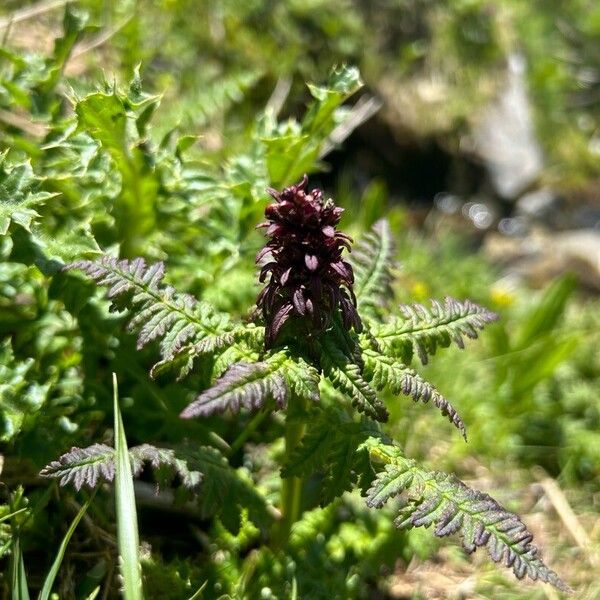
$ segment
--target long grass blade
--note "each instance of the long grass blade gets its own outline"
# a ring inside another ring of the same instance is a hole
[[[126,439],[118,401],[118,388],[116,374],[113,373],[114,407],[114,425],[116,458],[115,485],[118,543],[121,573],[123,580],[123,597],[127,600],[143,600],[139,552],[139,539],[133,481],[131,467]]]
[[[98,586],[84,599],[87,600],[95,600],[99,593],[101,588]]]
[[[46,576],[42,589],[39,596],[39,600],[49,600],[53,585],[61,565],[69,542],[76,528],[86,512],[94,496],[91,496],[81,508],[71,524],[62,541],[52,565]]]
[[[208,583],[206,580],[201,586],[188,600],[198,600],[201,598],[202,594]]]
[[[3,516],[4,517],[0,517],[0,523],[1,523],[13,517],[26,511],[28,509],[25,507],[11,513]]]
[[[30,600],[27,583],[26,576],[19,538],[17,537],[13,543],[11,567],[11,594],[12,600]]]

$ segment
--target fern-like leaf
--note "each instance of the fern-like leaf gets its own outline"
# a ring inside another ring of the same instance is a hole
[[[64,454],[44,468],[39,474],[44,477],[58,478],[61,486],[72,484],[78,492],[84,485],[90,488],[95,488],[99,480],[112,481],[115,475],[114,448],[103,444],[94,444],[86,448],[73,447],[70,451]]]
[[[174,370],[178,372],[177,379],[181,380],[191,371],[197,358],[209,355],[218,355],[214,370],[218,374],[222,373],[235,362],[253,361],[257,358],[256,353],[262,351],[264,344],[264,327],[260,327],[253,324],[238,324],[231,329],[220,334],[203,337],[199,342],[186,344],[173,355],[168,354],[166,358],[156,363],[150,371],[151,378],[155,378],[165,371]],[[229,359],[229,356],[234,354],[236,358]],[[163,341],[164,345],[169,343]]]
[[[189,445],[176,448],[177,455],[186,461],[189,468],[202,472],[203,478],[199,491],[198,498],[200,513],[203,518],[209,518],[217,514],[228,530],[234,531],[239,528],[242,508],[247,510],[250,518],[257,526],[265,528],[272,523],[274,511],[254,483],[248,471],[244,467],[235,469],[230,466],[227,460],[217,449],[207,446],[195,446]]]
[[[73,448],[45,467],[39,474],[44,477],[58,478],[61,486],[72,484],[78,492],[84,485],[90,488],[95,488],[100,480],[112,482],[115,475],[115,449],[104,444],[94,444],[86,448]],[[166,468],[174,475],[178,475],[186,488],[191,489],[195,487],[200,483],[202,476],[200,472],[189,469],[185,461],[177,457],[172,449],[157,448],[148,444],[132,447],[129,451],[133,475],[139,475],[145,463],[150,463],[155,469]]]
[[[458,412],[446,398],[440,394],[434,386],[425,380],[415,371],[391,357],[383,355],[373,350],[366,349],[363,354],[364,364],[364,376],[377,390],[388,389],[395,395],[402,394],[410,397],[416,402],[421,401],[425,403],[432,402],[450,421],[461,433],[466,441],[466,427]]]
[[[167,469],[168,475],[177,475],[180,479],[183,486],[188,489],[193,489],[202,481],[203,477],[201,472],[190,469],[184,459],[178,457],[173,449],[158,448],[148,444],[143,444],[138,446],[132,447],[129,451],[132,462],[132,470],[134,475],[138,475],[142,470],[145,463],[149,463],[154,469],[160,470]]]
[[[384,444],[378,439],[372,438],[365,443],[371,457],[385,465],[376,477],[367,493],[367,503],[369,507],[380,508],[391,498],[403,492],[407,502],[400,510],[395,522],[398,528],[424,527],[435,526],[434,533],[440,537],[460,532],[465,550],[470,553],[484,545],[494,562],[501,562],[512,569],[517,578],[521,579],[526,575],[533,579],[550,583],[562,591],[571,591],[568,585],[561,580],[557,574],[546,566],[538,555],[538,549],[531,544],[533,536],[516,514],[509,512],[487,494],[471,489],[453,475],[427,470],[418,465],[415,461],[405,458],[398,447]]]
[[[355,277],[354,290],[360,314],[377,314],[377,310],[384,306],[392,296],[391,285],[392,276],[391,271],[393,264],[395,250],[388,221],[383,219],[374,224],[371,230],[361,237],[353,249],[350,261],[353,267]]]
[[[194,355],[222,350],[232,343],[235,333],[226,315],[218,313],[208,303],[198,301],[190,295],[179,293],[171,286],[161,286],[165,265],[161,262],[148,266],[142,258],[131,260],[119,260],[106,255],[97,261],[77,261],[67,268],[82,270],[100,285],[108,287],[108,296],[112,301],[111,310],[130,308],[136,312],[129,324],[130,330],[139,330],[137,344],[139,349],[159,338],[162,362],[155,367],[172,360],[185,349],[189,350],[185,357],[192,361]],[[196,352],[189,352],[190,347],[196,348]]]
[[[357,409],[370,417],[382,422],[387,421],[389,415],[384,405],[378,397],[377,392],[367,383],[363,377],[360,366],[350,360],[327,336],[323,341],[322,365],[324,374],[335,388],[351,398],[352,403]]]
[[[264,406],[268,401],[273,400],[279,408],[285,408],[289,395],[289,389],[284,372],[286,354],[281,352],[265,361],[250,363],[243,362],[232,365],[225,373],[212,387],[202,393],[189,405],[181,413],[181,418],[205,417],[230,410],[237,413],[242,407],[252,411]]]
[[[431,300],[431,309],[417,303],[410,305],[401,305],[402,316],[393,318],[385,323],[371,323],[370,333],[362,338],[363,345],[371,348],[375,345],[381,352],[399,359],[406,364],[410,364],[415,351],[424,365],[428,362],[428,357],[436,352],[439,347],[448,347],[453,341],[459,348],[464,348],[464,337],[475,339],[486,324],[494,321],[498,318],[496,314],[468,300],[462,302],[447,296],[443,304],[436,300]]]
[[[294,357],[286,362],[285,376],[289,387],[298,398],[312,402],[317,402],[320,398],[319,385],[321,377],[317,369],[300,357]]]
[[[324,475],[321,488],[321,502],[325,506],[346,490],[350,490],[364,473],[364,452],[359,452],[358,448],[370,437],[379,435],[378,425],[374,421],[364,418],[359,422],[353,421],[345,412],[332,408],[317,412],[310,420],[311,426],[300,443],[294,450],[282,470],[282,477],[300,476],[305,477],[320,473]]]

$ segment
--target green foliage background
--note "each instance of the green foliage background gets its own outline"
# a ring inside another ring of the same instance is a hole
[[[595,2],[537,2],[461,0],[439,3],[426,0],[304,2],[167,0],[112,3],[92,0],[71,4],[60,27],[56,11],[13,25],[0,52],[0,436],[3,460],[0,517],[27,508],[0,526],[0,554],[6,563],[19,542],[32,589],[39,589],[56,548],[83,501],[39,479],[39,469],[72,446],[107,441],[113,423],[111,373],[117,372],[124,421],[130,445],[147,441],[170,447],[191,439],[201,447],[236,438],[252,417],[185,422],[177,416],[196,391],[210,384],[200,367],[182,384],[165,375],[149,379],[154,351],[137,351],[135,337],[124,332],[125,316],[108,312],[108,304],[88,281],[61,270],[66,263],[105,252],[166,262],[168,282],[237,317],[249,314],[258,289],[253,261],[262,239],[253,227],[262,219],[268,185],[278,188],[327,169],[326,149],[331,132],[347,118],[361,84],[388,102],[388,111],[405,111],[407,136],[417,139],[435,137],[452,149],[482,103],[497,91],[498,75],[510,53],[519,50],[525,54],[537,132],[548,160],[543,179],[565,190],[585,190],[597,182],[598,52],[600,9]],[[416,457],[469,476],[468,455],[495,471],[516,465],[528,482],[538,465],[572,492],[582,511],[597,516],[600,469],[599,300],[580,296],[568,276],[542,291],[500,288],[496,270],[452,235],[435,240],[409,226],[407,211],[387,198],[386,181],[374,180],[362,190],[349,189],[341,176],[329,191],[347,209],[344,226],[357,236],[385,214],[390,219],[401,265],[392,286],[394,300],[405,302],[449,294],[478,301],[502,314],[481,346],[464,355],[452,350],[426,369],[427,375],[459,408],[470,434],[466,447],[443,418],[409,402],[394,402],[389,430]],[[182,542],[140,525],[151,547],[142,559],[148,598],[185,598],[208,581],[203,597],[290,597],[292,580],[303,598],[386,597],[394,566],[434,555],[437,544],[423,531],[400,534],[392,528],[390,514],[369,512],[357,496],[346,495],[327,508],[308,511],[295,530],[288,556],[256,552],[259,534],[247,511],[205,522],[215,511],[207,505],[203,518],[178,527]],[[59,597],[85,598],[107,580],[115,593],[115,520],[107,490],[101,490],[88,513],[92,520],[70,542],[82,558],[68,555],[57,586]],[[213,465],[215,491],[222,480],[252,507],[255,493],[271,498],[277,491],[272,457],[280,452],[265,422],[250,433],[246,452],[236,452],[228,470],[212,455],[197,458]],[[478,591],[485,597],[530,598],[542,591],[518,591],[508,579],[486,575],[482,566]],[[422,97],[417,83],[424,73],[437,81],[441,100]],[[574,567],[572,577],[591,598],[597,587]],[[587,560],[565,546],[555,554],[570,564]],[[9,1],[2,6],[7,16],[23,6]],[[10,585],[7,569],[0,580],[5,595]],[[497,482],[510,498],[511,480]],[[276,415],[268,425],[276,432],[282,423]]]

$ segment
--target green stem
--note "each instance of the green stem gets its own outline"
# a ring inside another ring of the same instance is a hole
[[[281,504],[282,518],[276,525],[274,539],[274,543],[275,547],[283,547],[288,541],[292,526],[299,518],[301,514],[302,490],[303,492],[304,482],[303,478],[297,477],[289,477],[282,480]],[[290,412],[290,408],[288,408],[288,415],[286,419],[285,440],[285,456],[286,462],[300,442],[304,434],[306,426],[304,411],[305,407],[303,401],[302,404],[298,403],[296,415],[300,416],[300,419],[289,418]]]
[[[249,437],[257,428],[262,422],[271,411],[263,409],[252,417],[252,418],[242,431],[234,441],[227,452],[228,455],[232,455],[240,449]]]

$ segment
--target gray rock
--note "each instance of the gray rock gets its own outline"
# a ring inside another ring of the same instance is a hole
[[[492,184],[499,195],[507,199],[517,198],[539,175],[543,166],[542,153],[534,133],[529,100],[527,95],[525,79],[525,59],[520,54],[514,54],[509,57],[505,86],[496,100],[485,108],[473,131],[473,150],[484,162],[489,173]]]
[[[519,198],[516,204],[516,210],[519,215],[542,221],[547,220],[560,205],[560,200],[556,194],[548,188],[543,188],[527,193]]]
[[[561,232],[553,232],[537,228],[522,238],[504,236],[497,233],[490,233],[485,237],[484,251],[489,258],[498,263],[504,265],[506,274],[523,279],[535,286],[543,286],[555,277],[566,272],[571,272],[577,275],[582,287],[594,292],[600,292],[600,230],[588,229],[572,230]]]

